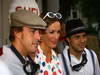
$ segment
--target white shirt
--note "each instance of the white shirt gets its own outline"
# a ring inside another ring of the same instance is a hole
[[[67,64],[70,75],[93,75],[94,72],[92,60],[90,52],[85,48],[85,49],[87,56],[87,60],[88,60],[86,64],[80,69],[82,70],[77,71],[79,72],[73,71],[72,70],[70,66],[70,62],[68,57],[68,53],[67,49],[68,51],[68,46],[66,46],[63,52],[65,58],[66,64]],[[96,54],[95,55],[94,51],[92,51],[94,55],[95,67],[96,74],[94,75],[100,75],[99,69],[99,65]],[[72,65],[79,64],[81,62],[82,58],[82,55],[79,61],[75,56],[71,55],[70,54],[71,58],[71,63]],[[67,71],[65,71],[63,63],[61,54],[59,54],[59,58],[62,64],[63,70],[64,71],[63,75],[67,75],[66,74],[65,72]]]
[[[0,75],[12,75],[12,74],[4,62],[0,60]]]
[[[3,46],[3,53],[1,57],[0,55],[0,59],[6,64],[13,75],[26,75],[26,74],[23,69],[23,65],[15,54],[11,51],[10,46]]]

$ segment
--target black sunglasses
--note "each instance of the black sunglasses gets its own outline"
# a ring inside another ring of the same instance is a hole
[[[73,66],[71,64],[71,59],[69,54],[69,50],[68,52],[68,56],[70,61],[70,65],[72,69],[72,71],[79,71],[87,62],[86,52],[84,51],[82,55],[82,59],[81,63],[78,64]]]

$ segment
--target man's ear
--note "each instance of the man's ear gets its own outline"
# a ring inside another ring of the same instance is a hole
[[[66,39],[69,44],[70,40],[70,39],[67,37]]]
[[[21,38],[22,32],[14,32],[15,37],[19,39]]]

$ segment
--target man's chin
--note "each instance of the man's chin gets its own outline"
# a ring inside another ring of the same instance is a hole
[[[36,51],[32,51],[30,54],[34,55],[35,53],[36,55]]]
[[[79,50],[79,52],[83,52],[85,50],[83,48]]]
[[[38,49],[39,48],[35,48],[34,47],[33,52],[36,52]]]

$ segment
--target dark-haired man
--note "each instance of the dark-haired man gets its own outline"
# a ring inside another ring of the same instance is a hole
[[[11,42],[11,45],[9,46],[5,46],[4,44],[3,49],[3,55],[1,56],[0,57],[1,60],[5,62],[7,66],[13,75],[34,75],[34,74],[37,69],[38,67],[39,69],[39,65],[38,65],[34,63],[29,55],[30,54],[36,53],[34,52],[38,49],[37,48],[40,38],[40,30],[44,30],[46,28],[46,24],[42,19],[32,12],[30,11],[24,10],[20,10],[15,12],[14,12],[10,14],[11,23],[10,34],[9,38]]]
[[[88,49],[86,48],[87,36],[87,32],[88,34],[87,28],[80,19],[73,19],[71,20],[70,20],[65,23],[66,25],[66,38],[68,45],[68,47],[67,45],[60,56],[59,54],[59,57],[61,61],[64,73],[63,75],[100,75],[99,68],[98,60],[96,55],[94,51],[90,49]]]

